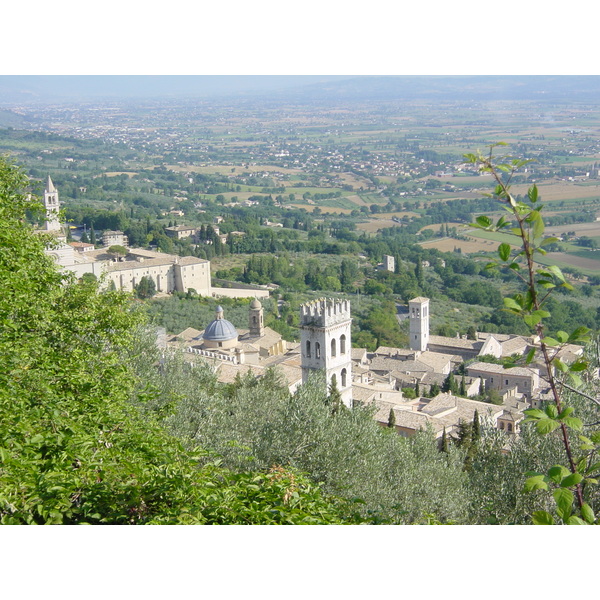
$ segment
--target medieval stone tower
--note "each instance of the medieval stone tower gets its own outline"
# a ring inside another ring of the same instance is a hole
[[[46,215],[45,230],[50,231],[61,231],[62,227],[59,218],[60,203],[59,203],[58,192],[49,176],[48,175],[44,193],[44,203],[46,211]]]
[[[348,407],[352,407],[351,340],[351,331],[350,302],[330,299],[322,299],[304,304],[300,308],[301,350],[302,377],[303,383],[307,381],[311,372],[321,370],[325,372],[328,390],[334,376],[344,404]]]
[[[410,346],[411,350],[422,351],[426,351],[429,338],[429,298],[418,297],[409,301],[410,339]]]
[[[249,333],[250,337],[260,337],[264,336],[264,310],[261,303],[256,298],[251,301],[249,312]]]

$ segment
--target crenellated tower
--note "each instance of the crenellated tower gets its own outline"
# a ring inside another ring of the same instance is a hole
[[[350,302],[346,300],[320,299],[300,306],[301,351],[302,377],[303,383],[307,381],[311,372],[321,370],[325,372],[328,390],[334,376],[343,401],[346,406],[352,407],[352,392],[351,329]]]

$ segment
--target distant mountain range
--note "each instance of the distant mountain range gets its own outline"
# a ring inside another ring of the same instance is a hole
[[[52,103],[128,99],[215,97],[227,98],[268,96],[272,100],[309,102],[396,100],[455,101],[525,100],[570,101],[594,102],[600,98],[600,76],[355,76],[83,76],[45,76],[0,76],[0,106],[22,103]]]

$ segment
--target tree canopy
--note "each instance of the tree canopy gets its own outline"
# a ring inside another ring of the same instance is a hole
[[[19,169],[0,159],[0,357],[0,522],[7,524],[52,523],[58,524],[97,523],[129,524],[158,523],[338,523],[344,521],[336,504],[322,496],[319,487],[297,472],[278,466],[258,472],[237,473],[218,466],[218,461],[206,459],[207,453],[196,448],[186,449],[148,413],[142,413],[131,400],[135,397],[139,403],[148,399],[128,360],[136,330],[144,320],[127,294],[114,291],[99,292],[97,282],[64,275],[45,252],[49,237],[34,234],[25,217],[40,207],[23,193],[28,182]]]

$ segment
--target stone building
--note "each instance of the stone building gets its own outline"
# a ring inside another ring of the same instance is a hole
[[[301,339],[302,372],[303,382],[307,381],[311,373],[320,370],[324,371],[328,387],[331,386],[334,377],[343,402],[348,407],[352,407],[352,367],[350,302],[346,300],[321,299],[301,306],[300,323]]]

